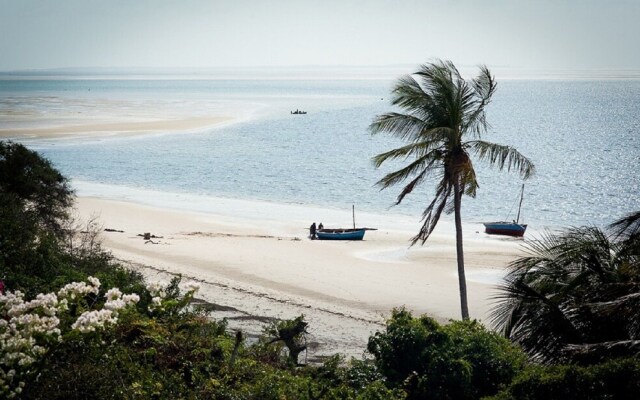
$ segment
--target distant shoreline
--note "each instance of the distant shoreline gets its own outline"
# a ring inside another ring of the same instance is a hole
[[[404,64],[398,65],[364,66],[301,66],[279,67],[275,66],[255,67],[172,68],[67,68],[12,70],[0,71],[0,81],[5,80],[273,80],[338,80],[342,79],[357,80],[394,80],[417,70],[418,65]],[[640,70],[632,69],[586,69],[582,70],[550,69],[535,69],[516,67],[488,66],[498,79],[515,80],[640,80]],[[478,67],[474,65],[463,65],[459,67],[463,75],[472,74]]]

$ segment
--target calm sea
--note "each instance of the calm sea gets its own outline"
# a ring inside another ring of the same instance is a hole
[[[203,131],[187,133],[168,132],[131,138],[32,140],[24,142],[45,155],[79,187],[79,194],[124,198],[132,188],[166,192],[177,195],[198,195],[311,205],[339,209],[350,209],[352,204],[364,211],[419,216],[433,195],[433,180],[414,192],[399,206],[391,207],[401,187],[381,191],[374,185],[392,166],[376,171],[370,160],[373,155],[401,144],[386,136],[370,136],[368,126],[377,114],[392,110],[388,98],[393,81],[380,79],[301,80],[255,79],[229,80],[78,79],[52,80],[0,80],[0,113],[41,108],[38,113],[57,113],[82,112],[87,103],[135,102],[142,107],[171,107],[199,115],[220,113],[239,117],[235,123]],[[589,80],[501,80],[487,116],[492,127],[482,139],[514,146],[536,163],[537,174],[526,182],[522,213],[524,221],[538,228],[591,224],[602,226],[640,207],[640,80]],[[476,164],[480,185],[477,197],[463,199],[463,219],[474,222],[515,217],[521,181],[517,175]],[[308,111],[306,115],[290,115],[296,109]],[[180,207],[191,207],[186,201]]]

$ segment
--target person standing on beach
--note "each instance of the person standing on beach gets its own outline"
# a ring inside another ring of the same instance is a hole
[[[317,223],[313,222],[309,229],[310,231],[310,237],[312,240],[316,239],[316,224]]]

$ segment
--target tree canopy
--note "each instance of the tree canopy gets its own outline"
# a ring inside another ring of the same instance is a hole
[[[38,223],[49,231],[59,236],[62,232],[61,224],[68,216],[68,210],[73,201],[73,193],[66,178],[45,159],[35,152],[18,143],[0,141],[0,200],[4,206],[20,207],[26,216],[33,216]]]

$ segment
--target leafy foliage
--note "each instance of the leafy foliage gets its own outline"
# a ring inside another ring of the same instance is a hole
[[[622,400],[635,398],[634,394],[640,392],[640,361],[636,359],[622,359],[620,360],[610,360],[601,364],[585,367],[573,365],[551,366],[553,367],[532,366],[516,378],[510,386],[496,396],[489,398],[495,400],[585,400],[618,399]]]
[[[378,332],[369,339],[368,350],[375,356],[375,364],[383,375],[394,385],[407,391],[409,399],[470,399],[495,394],[502,385],[508,384],[524,364],[525,359],[524,354],[496,334],[488,331],[476,321],[455,321],[443,326],[427,316],[415,318],[405,309],[395,309],[387,323],[386,332]]]
[[[67,212],[73,200],[72,192],[68,184],[68,180],[53,167],[49,161],[18,143],[0,141],[0,193],[4,194],[3,200],[12,203],[21,207],[25,214],[35,218],[39,225],[58,236],[63,233],[61,222],[67,219]],[[5,195],[10,193],[10,197]]]
[[[514,261],[510,266],[510,271],[498,297],[499,302],[493,310],[493,323],[504,335],[520,345],[533,357],[544,362],[557,363],[566,361],[589,363],[598,362],[613,357],[640,355],[640,236],[637,232],[620,236],[619,232],[612,235],[593,227],[571,228],[561,234],[548,234],[528,245],[531,255]]]

